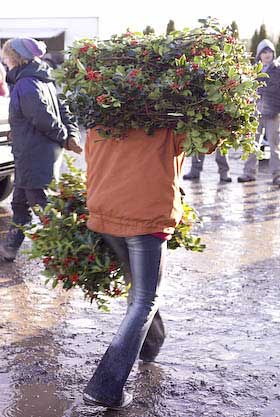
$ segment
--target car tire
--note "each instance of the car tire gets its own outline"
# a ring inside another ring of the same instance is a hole
[[[6,199],[11,193],[13,189],[14,180],[14,176],[13,175],[9,175],[3,178],[0,178],[0,201],[2,201]]]

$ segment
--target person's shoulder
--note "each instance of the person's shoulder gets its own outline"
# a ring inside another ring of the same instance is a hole
[[[280,80],[280,61],[275,60],[273,64],[274,66],[271,72],[270,76],[273,77],[274,80],[279,82]]]
[[[280,71],[280,57],[276,59],[275,59],[271,65],[271,70],[273,70]]]

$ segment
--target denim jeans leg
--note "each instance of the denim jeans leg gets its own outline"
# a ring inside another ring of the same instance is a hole
[[[157,296],[158,284],[163,271],[166,249],[166,242],[150,235],[143,235],[133,237],[121,238],[126,244],[129,256],[129,261],[132,277],[132,285],[131,287],[132,297],[125,316],[118,330],[109,347],[100,362],[93,376],[86,387],[85,392],[98,400],[110,405],[116,405],[121,401],[123,388],[143,343],[152,320],[158,308],[157,303]],[[114,241],[114,236],[110,238]]]
[[[158,309],[153,318],[139,354],[139,358],[144,361],[154,361],[160,350],[164,342],[165,338],[165,330],[163,320]],[[118,237],[113,237],[103,233],[103,237],[116,253],[118,257],[122,262],[125,274],[124,278],[127,286],[132,280],[129,262],[129,255],[127,246],[124,238]],[[129,305],[132,301],[132,294],[129,290],[128,301]],[[158,279],[161,280],[161,274]]]
[[[146,362],[150,362],[155,360],[160,351],[160,349],[164,342],[165,338],[165,330],[163,320],[158,309],[152,321],[139,354],[140,359]]]

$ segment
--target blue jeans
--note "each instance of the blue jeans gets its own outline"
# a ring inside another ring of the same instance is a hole
[[[85,392],[98,400],[111,406],[119,404],[122,398],[123,388],[135,361],[139,353],[154,316],[158,309],[157,298],[159,283],[163,275],[167,243],[160,239],[151,235],[145,235],[121,238],[108,235],[103,235],[108,244],[114,249],[119,258],[123,261],[129,259],[129,264],[125,265],[127,272],[131,271],[131,289],[130,298],[126,314],[120,326],[109,347],[100,362],[93,376],[86,387]]]

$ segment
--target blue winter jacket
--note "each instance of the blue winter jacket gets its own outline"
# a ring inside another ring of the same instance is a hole
[[[273,61],[269,67],[266,72],[269,76],[269,78],[258,79],[261,81],[264,81],[265,85],[259,88],[258,91],[260,98],[257,106],[259,111],[261,115],[270,118],[276,117],[275,116],[280,113],[280,66],[277,61]]]
[[[72,136],[79,137],[79,130],[77,125],[68,111],[59,101],[56,94],[56,89],[48,66],[43,62],[32,61],[28,63],[14,68],[8,72],[7,78],[10,88],[10,97],[9,120],[11,128],[12,146],[15,162],[15,182],[16,186],[28,189],[35,188],[46,188],[54,177],[55,163],[61,155],[63,147],[68,136]]]

